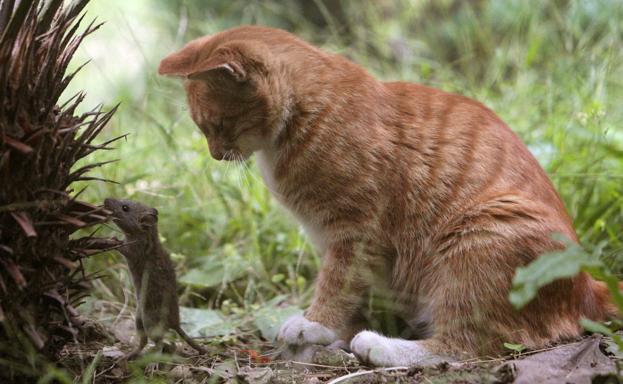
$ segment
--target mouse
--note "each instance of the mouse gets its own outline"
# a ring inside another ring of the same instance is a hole
[[[162,340],[166,332],[171,329],[175,331],[193,348],[201,354],[208,352],[193,340],[181,327],[177,290],[176,277],[173,263],[168,252],[160,242],[158,230],[158,210],[136,201],[123,199],[107,198],[104,202],[104,208],[112,212],[110,218],[124,234],[125,238],[122,245],[117,249],[124,257],[127,263],[135,290],[137,302],[137,308],[135,318],[137,334],[139,338],[139,345],[124,357],[131,359],[139,355],[146,345],[149,339],[155,342],[157,349],[162,350],[163,346]]]

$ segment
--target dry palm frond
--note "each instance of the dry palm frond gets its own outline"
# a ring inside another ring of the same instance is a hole
[[[79,33],[80,15],[88,0],[80,0],[64,5],[62,0],[30,1],[1,0],[0,5],[0,322],[0,376],[12,379],[40,375],[45,359],[52,359],[65,342],[79,335],[80,326],[75,306],[88,288],[88,279],[82,267],[82,258],[92,253],[98,242],[95,238],[70,239],[70,235],[78,229],[100,223],[106,219],[106,212],[99,207],[80,201],[70,188],[73,182],[89,179],[87,172],[100,164],[91,164],[75,169],[76,162],[95,151],[108,148],[108,143],[96,145],[93,141],[115,111],[102,112],[101,108],[89,113],[77,114],[75,109],[84,97],[80,93],[60,106],[58,100],[75,73],[66,73],[71,58],[85,37],[100,26],[92,23]]]

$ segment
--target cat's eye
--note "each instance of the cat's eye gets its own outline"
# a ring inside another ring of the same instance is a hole
[[[128,212],[130,210],[128,205],[122,205],[122,210],[126,212]]]

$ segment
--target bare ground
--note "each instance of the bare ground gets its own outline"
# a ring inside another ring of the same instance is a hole
[[[376,369],[360,364],[354,356],[342,350],[334,350],[318,347],[313,356],[312,363],[285,361],[278,358],[280,351],[271,343],[263,342],[254,336],[244,336],[228,340],[216,339],[204,345],[211,353],[198,357],[193,350],[180,342],[176,344],[176,353],[172,355],[155,354],[147,350],[141,358],[128,363],[121,357],[133,347],[127,340],[121,342],[116,335],[125,333],[121,324],[114,333],[93,322],[90,327],[93,341],[86,343],[71,343],[66,345],[59,356],[59,364],[84,382],[99,383],[144,382],[191,383],[333,383],[462,383],[466,384],[479,383],[620,383],[620,354],[611,339],[597,335],[589,336],[574,342],[558,345],[543,350],[526,352],[503,358],[477,359],[455,363],[444,363],[429,367],[400,367]]]

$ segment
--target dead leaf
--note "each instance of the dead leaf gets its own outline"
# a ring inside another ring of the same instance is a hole
[[[238,376],[243,378],[247,383],[252,384],[265,384],[270,383],[274,375],[272,369],[268,367],[255,368],[248,366],[242,366],[238,372]]]
[[[17,285],[21,288],[25,287],[27,284],[25,279],[19,268],[13,261],[9,259],[5,260],[0,259],[0,262],[7,271]]]
[[[124,352],[120,350],[117,346],[107,346],[102,349],[102,354],[104,357],[115,358],[120,358],[124,356],[125,356]]]
[[[515,384],[554,384],[561,383],[590,384],[593,378],[600,375],[605,375],[616,371],[615,363],[602,353],[599,347],[601,336],[594,336],[578,342],[559,346],[551,350],[531,355],[521,360],[516,360],[505,363],[499,369],[509,366],[515,373]]]
[[[55,261],[69,269],[72,270],[76,267],[76,264],[70,260],[62,257],[61,256],[57,256],[53,258]]]
[[[37,235],[31,220],[26,212],[11,212],[11,215],[20,226],[24,232],[28,237],[36,237]]]
[[[241,349],[240,352],[248,354],[251,362],[256,363],[265,364],[271,362],[272,359],[268,356],[264,356],[259,353],[258,351],[250,349]]]
[[[7,136],[3,137],[4,140],[6,144],[12,147],[23,154],[28,154],[33,152],[33,148],[30,146],[15,139],[14,139],[7,135]]]
[[[69,215],[60,214],[56,216],[60,219],[60,220],[73,225],[79,228],[84,227],[88,224],[85,222]]]

